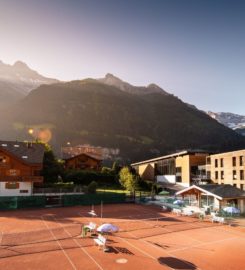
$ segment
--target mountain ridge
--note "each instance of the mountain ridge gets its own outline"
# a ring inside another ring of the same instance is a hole
[[[228,112],[216,112],[208,111],[207,114],[211,117],[216,120],[220,123],[234,130],[240,134],[245,136],[245,116]]]
[[[1,95],[0,104],[1,107],[5,107],[15,103],[28,94],[32,90],[36,88],[42,84],[48,84],[57,83],[58,80],[50,78],[45,77],[41,75],[36,71],[32,70],[27,64],[21,61],[17,61],[12,65],[6,64],[2,61],[0,61],[0,97]]]
[[[106,84],[94,79],[87,79],[39,86],[5,113],[4,119],[0,119],[3,124],[0,127],[1,134],[6,138],[16,140],[25,140],[30,138],[27,130],[31,127],[37,130],[37,134],[48,131],[52,138],[49,142],[54,146],[56,153],[60,153],[60,147],[68,141],[72,144],[86,144],[119,150],[118,158],[127,163],[176,151],[178,149],[200,148],[211,151],[223,151],[245,147],[245,139],[239,135],[210,118],[207,114],[188,105],[173,95],[159,93],[137,94],[122,90],[115,86]]]
[[[157,85],[153,83],[152,83],[147,86],[135,86],[124,81],[110,73],[107,73],[104,78],[102,78],[98,79],[98,81],[108,85],[114,86],[118,88],[123,91],[133,94],[140,95],[146,94],[157,93],[166,95],[170,95],[167,92]]]

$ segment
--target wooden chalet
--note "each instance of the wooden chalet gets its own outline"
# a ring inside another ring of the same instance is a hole
[[[0,141],[0,196],[23,196],[32,195],[33,183],[39,183],[43,182],[43,178],[41,175],[41,171],[43,167],[44,145],[38,143],[26,142]]]
[[[65,162],[65,169],[70,170],[89,170],[98,171],[101,169],[101,165],[102,159],[96,156],[89,154],[85,153],[81,153],[81,154],[74,156],[66,157],[64,158]]]

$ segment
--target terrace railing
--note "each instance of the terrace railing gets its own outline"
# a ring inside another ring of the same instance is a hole
[[[33,188],[33,195],[37,195],[41,194],[45,195],[46,194],[58,194],[75,193],[73,194],[79,193],[83,193],[84,191],[83,187],[81,186],[76,186],[78,187],[74,187],[68,188],[70,187],[65,188],[65,187],[60,188],[56,187],[46,188]]]

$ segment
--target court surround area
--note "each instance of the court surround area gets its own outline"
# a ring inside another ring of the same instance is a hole
[[[92,206],[83,206],[30,210],[0,211],[0,269],[10,270],[27,269],[79,269],[88,270],[99,269],[103,270],[122,269],[145,269],[195,269],[240,270],[244,268],[245,262],[245,228],[239,226],[235,227],[206,221],[202,221],[194,217],[178,216],[172,213],[163,212],[161,208],[156,206],[148,206],[133,204],[111,204],[102,206],[98,205],[92,208],[97,215],[89,215]],[[119,231],[115,233],[106,235],[107,253],[95,245],[93,238],[88,232],[85,238],[81,236],[83,225],[93,222],[98,226],[104,223],[110,223],[118,226]]]

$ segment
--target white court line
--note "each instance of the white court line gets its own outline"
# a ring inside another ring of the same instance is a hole
[[[78,269],[76,267],[69,256],[63,248],[61,244],[60,245],[60,241],[56,238],[54,234],[45,221],[44,217],[42,215],[41,217],[43,222],[49,231],[51,235],[52,235],[55,241],[57,241],[57,243],[59,246],[61,250],[71,265],[74,270]]]
[[[0,248],[2,244],[3,235],[3,232],[1,230],[0,233]]]
[[[99,269],[104,270],[100,264],[84,249],[76,239],[72,239],[85,254],[97,265]],[[69,233],[70,232],[66,230],[66,228],[62,226],[60,222],[54,217],[52,218],[58,223],[60,227],[62,227],[65,232],[71,237],[73,236]]]
[[[153,244],[142,239],[136,239],[138,240],[157,249],[160,249],[162,252],[162,248],[158,247]],[[167,255],[173,258],[180,259],[178,258],[177,257],[173,255],[169,252],[165,250],[164,250]],[[193,266],[192,264],[187,262],[186,260],[185,263],[191,265],[189,266]],[[165,265],[171,269],[175,270],[176,269],[169,267],[171,266]],[[135,237],[136,236],[131,233],[127,233],[129,234]],[[196,269],[198,270],[202,270],[201,268],[197,267]]]
[[[116,236],[115,237],[120,239],[121,240],[125,242],[129,245],[133,247],[133,248],[137,250],[141,253],[150,258],[156,261],[157,261],[157,258],[156,258],[152,256],[146,252],[145,252],[141,249],[140,249],[128,241],[122,238],[123,237]],[[83,217],[80,213],[78,213],[80,216],[88,220],[88,219],[87,217]],[[173,268],[169,267],[169,268],[174,270]]]
[[[229,240],[238,239],[238,237],[230,237],[232,238],[228,238],[215,241],[202,243],[203,244],[191,245],[190,246],[177,249],[171,250],[171,254],[173,252],[176,252],[189,249],[203,246],[210,245],[218,243],[224,242]]]
[[[131,243],[124,239],[118,236],[115,236],[115,237],[120,239],[121,240],[125,242],[129,245],[133,247],[135,249],[141,252],[141,253],[154,260],[158,260],[156,258],[143,251],[144,250],[140,249]],[[88,221],[88,218],[87,217],[83,217],[80,213],[78,213],[81,217],[86,218]]]
[[[226,229],[226,226],[230,226],[228,225],[219,225],[215,226],[211,226],[208,228],[222,230],[224,232],[228,234],[233,234],[239,236],[243,238],[245,237],[245,234],[242,232],[237,231],[233,230],[230,230]]]

